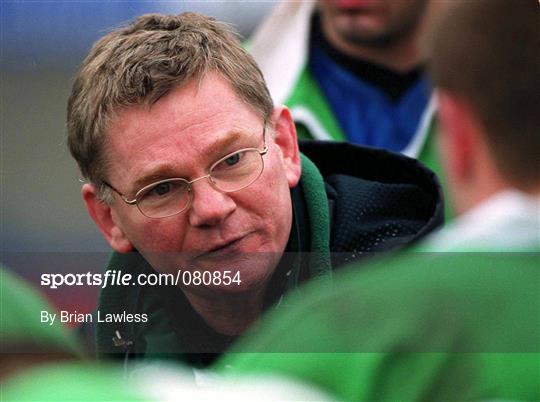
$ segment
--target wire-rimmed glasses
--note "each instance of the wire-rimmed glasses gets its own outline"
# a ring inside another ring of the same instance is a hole
[[[181,213],[189,208],[193,197],[192,184],[200,180],[208,179],[211,185],[217,190],[224,193],[228,193],[242,190],[257,180],[264,170],[264,161],[263,156],[269,151],[265,142],[263,150],[255,148],[244,148],[226,155],[211,165],[206,175],[189,181],[183,178],[170,178],[152,183],[140,189],[135,195],[133,199],[128,198],[106,182],[102,182],[121,196],[124,202],[130,205],[136,205],[141,213],[150,218],[165,218]]]

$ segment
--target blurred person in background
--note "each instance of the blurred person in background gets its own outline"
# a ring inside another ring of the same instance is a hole
[[[415,157],[419,155],[430,125],[421,123],[432,120],[433,106],[428,107],[431,92],[424,71],[424,61],[418,45],[429,15],[429,0],[400,0],[352,1],[322,0],[318,2],[281,2],[266,19],[252,37],[249,43],[250,50],[261,67],[275,101],[285,103],[290,107],[300,138],[343,140],[359,144],[383,148],[397,152],[403,152]]]
[[[147,15],[102,37],[94,46],[76,77],[68,104],[68,145],[87,181],[81,191],[89,213],[114,251],[108,268],[134,275],[170,274],[179,279],[174,286],[145,285],[137,282],[121,286],[108,286],[101,291],[98,312],[132,318],[97,323],[97,346],[100,356],[114,356],[124,359],[172,356],[197,367],[205,366],[234,342],[265,311],[280,303],[282,296],[307,280],[330,279],[333,268],[371,253],[394,250],[415,242],[442,222],[442,205],[439,186],[434,174],[410,158],[380,150],[366,149],[348,144],[310,142],[302,145],[300,154],[294,125],[287,107],[274,106],[259,68],[226,26],[212,19],[192,12],[175,16]],[[209,275],[218,281],[200,281]],[[133,323],[133,317],[148,317]]]
[[[425,60],[419,48],[420,40],[439,6],[432,0],[321,0],[317,2],[280,2],[250,38],[248,47],[262,70],[274,101],[289,106],[300,139],[336,140],[386,149],[416,158],[435,171],[445,186],[445,181],[437,154],[435,141],[436,125],[434,120],[435,104],[425,70]],[[447,216],[454,215],[447,204]]]
[[[109,400],[144,400],[136,396],[138,391],[121,383],[122,373],[121,368],[105,365],[98,366],[85,361],[80,347],[70,331],[58,319],[51,322],[44,322],[39,318],[44,314],[59,314],[56,310],[31,286],[8,269],[0,265],[0,304],[2,312],[0,316],[0,386],[2,401],[59,401],[82,400],[102,401]]]
[[[44,322],[41,318],[44,313],[54,313],[55,309],[43,299],[30,285],[6,268],[0,265],[0,304],[1,308],[0,323],[0,336],[1,342],[0,357],[1,361],[0,370],[0,381],[27,367],[52,361],[74,360],[81,357],[81,351],[77,343],[67,329],[57,320],[52,323]]]
[[[540,288],[540,169],[538,155],[540,148],[540,98],[539,5],[534,1],[464,0],[450,2],[428,40],[429,69],[437,90],[441,128],[441,156],[448,174],[452,199],[460,217],[420,246],[416,251],[393,260],[385,259],[361,270],[356,266],[336,277],[331,288],[309,283],[296,300],[289,299],[290,309],[275,313],[231,354],[221,361],[221,368],[232,373],[279,373],[314,384],[344,400],[540,400],[540,305],[538,296]]]

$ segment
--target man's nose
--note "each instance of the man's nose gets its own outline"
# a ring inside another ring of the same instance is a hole
[[[208,178],[192,183],[193,198],[189,212],[189,221],[190,225],[199,227],[204,226],[212,226],[220,224],[223,221],[236,209],[236,204],[232,198],[227,194],[215,189],[211,184]]]

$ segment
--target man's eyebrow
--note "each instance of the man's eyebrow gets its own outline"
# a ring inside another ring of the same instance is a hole
[[[234,143],[239,141],[243,137],[249,137],[246,133],[239,130],[231,130],[224,135],[216,139],[204,152],[208,155],[214,155],[218,154],[221,149],[228,147]]]
[[[151,169],[142,176],[137,179],[133,184],[129,194],[133,194],[141,189],[147,185],[164,179],[176,177],[174,173],[174,166],[167,164],[162,164]]]
[[[131,194],[135,193],[145,186],[157,181],[164,180],[168,178],[178,177],[178,166],[169,163],[158,165],[146,172],[134,182],[130,191]],[[248,137],[245,132],[240,131],[242,130],[232,130],[218,138],[213,142],[204,150],[204,154],[213,157],[218,158],[222,156],[220,150],[228,147],[238,141],[243,137]],[[208,162],[212,163],[215,161],[211,160]]]

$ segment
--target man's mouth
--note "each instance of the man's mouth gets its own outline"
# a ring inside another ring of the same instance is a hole
[[[212,246],[207,250],[197,255],[196,259],[214,258],[219,257],[223,257],[229,254],[234,254],[238,252],[239,247],[241,243],[249,234],[246,234],[232,239],[222,243]]]

